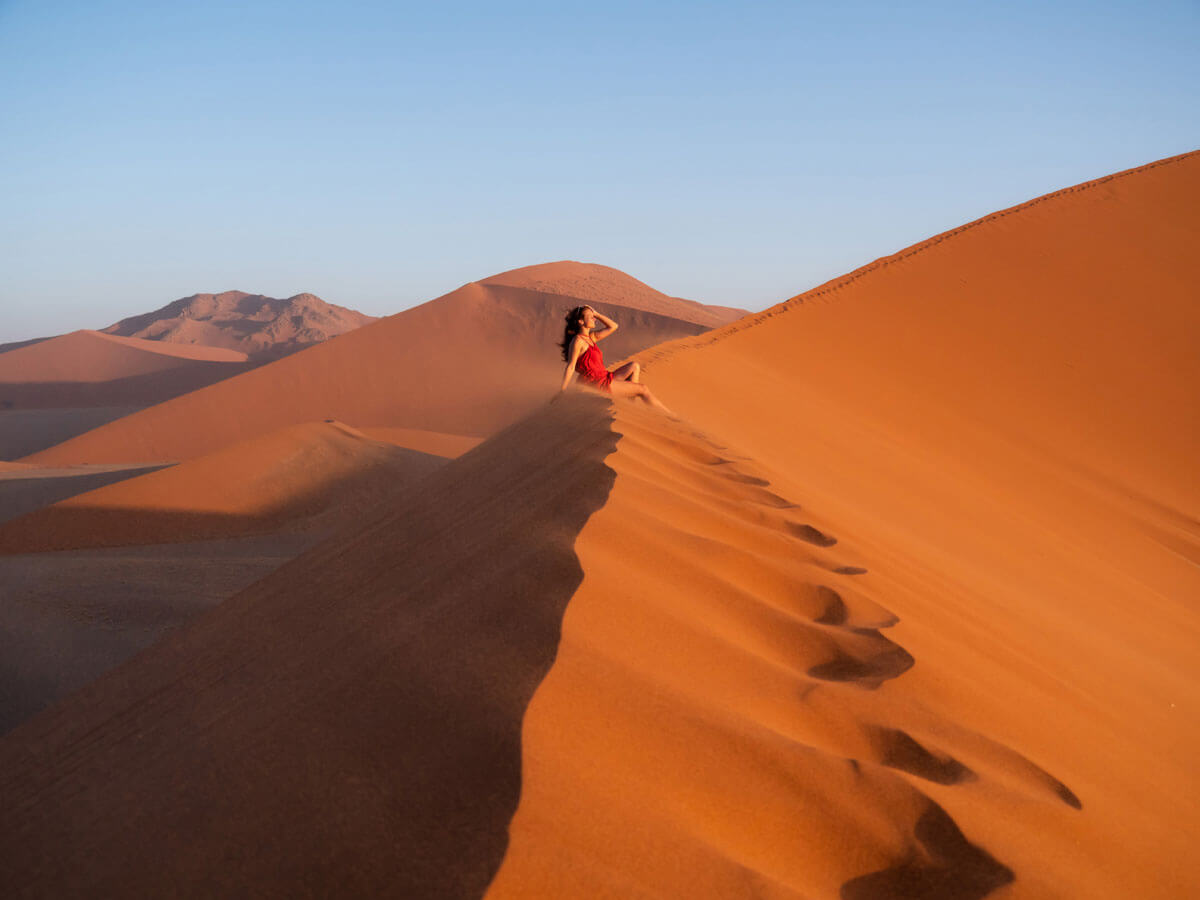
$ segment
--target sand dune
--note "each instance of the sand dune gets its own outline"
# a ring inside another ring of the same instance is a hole
[[[246,371],[251,365],[243,352],[219,348],[164,343],[85,330],[80,330],[22,346],[0,354],[0,406],[6,409],[103,406],[156,403]]]
[[[272,894],[479,897],[500,862],[520,786],[521,720],[529,696],[553,660],[562,610],[583,576],[570,546],[582,523],[602,502],[613,475],[602,462],[615,443],[606,399],[581,395],[550,406],[433,473],[392,507],[329,539],[8,734],[0,743],[0,873],[11,890],[45,895],[90,894],[239,893],[251,884]]]
[[[1003,897],[1175,898],[1200,894],[1200,871],[1188,857],[1200,820],[1194,758],[1200,746],[1200,568],[1200,406],[1200,308],[1192,259],[1200,217],[1200,154],[1190,154],[1048,196],[956,230],[720,330],[646,353],[649,381],[671,407],[712,437],[702,449],[619,414],[613,492],[575,542],[585,579],[567,609],[558,657],[525,717],[521,803],[492,896],[745,895],[979,897],[1011,879]]]
[[[556,390],[563,370],[556,343],[562,337],[563,315],[581,299],[519,284],[537,274],[535,266],[501,283],[475,282],[427,303],[375,322],[229,380],[126,417],[23,459],[42,464],[186,459],[276,428],[307,421],[334,418],[360,428],[382,427],[485,437],[540,406]],[[672,315],[609,304],[623,329],[605,342],[604,353],[610,364],[660,341],[704,331],[708,326],[696,324],[697,305],[659,295],[657,305]],[[592,266],[588,292],[599,282],[614,281],[616,296],[629,295],[631,278],[606,267]],[[544,269],[564,291],[562,267],[553,263]]]
[[[461,897],[667,897],[1180,898],[1200,892],[1189,845],[1200,819],[1192,762],[1200,743],[1200,636],[1194,392],[1200,367],[1192,258],[1200,199],[1200,154],[1190,154],[1047,196],[928,241],[760,314],[644,353],[649,381],[682,421],[583,391],[539,408],[355,523],[0,739],[0,873],[14,890],[44,895],[266,892]]]
[[[307,527],[330,527],[358,516],[369,506],[395,496],[396,492],[445,463],[443,458],[372,439],[337,421],[291,426],[164,469],[81,493],[0,524],[0,554],[30,553],[82,548],[139,545],[212,539],[273,532],[302,519]]]

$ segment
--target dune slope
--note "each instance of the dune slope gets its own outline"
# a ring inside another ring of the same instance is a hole
[[[320,515],[323,528],[359,515],[365,508],[383,501],[445,463],[443,458],[375,440],[337,421],[293,426],[243,441],[174,466],[83,492],[0,524],[0,554],[29,553],[96,547],[126,546],[211,539],[270,532]]]
[[[526,718],[522,801],[492,895],[918,897],[1004,897],[1175,898],[1200,892],[1189,847],[1200,821],[1193,762],[1200,745],[1200,525],[1195,460],[1199,458],[1200,308],[1192,259],[1200,229],[1200,154],[1190,154],[1053,194],[938,237],[724,329],[648,352],[647,379],[669,405],[712,437],[703,453],[651,431],[638,436],[618,414],[614,489],[575,543],[586,577],[564,616],[562,647]]]
[[[80,330],[35,342],[0,353],[0,405],[7,409],[34,409],[72,407],[113,406],[156,403],[247,371],[251,366],[244,353],[222,348],[163,344],[159,342],[86,330]]]
[[[571,545],[583,522],[603,502],[613,474],[602,462],[616,441],[603,398],[578,396],[545,409],[435,472],[394,507],[321,544],[60,703],[17,727],[0,742],[0,875],[10,892],[43,895],[208,895],[255,890],[290,895],[479,896],[499,864],[520,785],[520,722],[529,696],[554,657],[561,612],[582,577]]]

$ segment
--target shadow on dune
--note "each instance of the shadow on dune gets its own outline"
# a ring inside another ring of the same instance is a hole
[[[907,858],[886,869],[856,878],[843,885],[840,892],[842,900],[965,900],[977,900],[1014,880],[1013,872],[979,847],[970,843],[948,814],[938,804],[931,802],[916,823],[914,837],[921,847],[912,851]]]
[[[274,533],[302,520],[312,520],[296,527],[328,527],[347,520],[405,491],[411,484],[447,464],[444,458],[397,446],[390,449],[391,460],[363,466],[361,470],[326,478],[253,514],[200,510],[108,505],[87,505],[83,500],[54,507],[54,498],[10,521],[0,506],[0,555],[32,553],[65,550],[178,543]],[[85,476],[55,479],[53,487],[67,495],[61,499],[104,485],[93,483],[67,494],[75,482],[83,483]],[[39,486],[30,478],[24,498],[14,490],[13,506],[22,500],[28,506],[38,498],[29,488]],[[0,482],[0,500],[5,499],[7,485]],[[157,468],[147,467],[132,474],[145,474]],[[123,479],[109,476],[109,484]],[[261,490],[259,483],[249,489]]]
[[[0,479],[0,525],[10,520],[80,494],[164,468],[171,463],[88,472],[84,470],[79,474],[23,478],[13,477]]]
[[[36,382],[0,384],[0,408],[25,411],[38,409],[104,407],[136,405],[142,407],[158,403],[243,373],[263,364],[266,360],[239,362],[192,360],[185,359],[175,366],[155,371],[102,381],[88,382]]]
[[[48,448],[88,431],[145,408],[147,403],[123,406],[99,406],[17,409],[11,401],[0,399],[0,461],[13,461]]]
[[[584,576],[572,545],[588,518],[605,503],[615,475],[603,462],[617,443],[609,400],[572,395],[520,422],[431,475],[401,503],[324,542],[0,739],[0,830],[11,837],[0,848],[0,877],[13,891],[45,895],[376,895],[449,898],[481,896],[501,863],[521,788],[521,726],[527,704],[556,656],[564,609]]]

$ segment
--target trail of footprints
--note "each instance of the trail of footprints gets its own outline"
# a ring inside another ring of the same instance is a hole
[[[843,885],[841,895],[848,900],[877,900],[897,896],[943,896],[939,888],[956,883],[955,899],[981,898],[1015,879],[1015,874],[981,848],[969,842],[950,816],[922,791],[927,806],[915,825],[914,841],[922,850],[886,869],[856,878]],[[916,661],[905,649],[881,633],[900,621],[892,612],[860,595],[850,604],[843,593],[827,585],[814,585],[819,611],[809,619],[810,626],[821,629],[829,639],[829,659],[808,668],[805,674],[816,682],[801,693],[805,697],[821,683],[840,684],[872,691],[909,670]],[[976,779],[978,775],[964,763],[933,746],[926,746],[904,730],[878,724],[863,724],[874,758],[871,762],[937,785],[956,786]],[[837,545],[837,538],[793,517],[800,506],[769,490],[769,480],[740,471],[738,462],[753,462],[752,457],[720,455],[730,449],[697,430],[689,433],[716,453],[688,455],[728,481],[746,487],[744,499],[766,508],[779,530],[793,538],[823,550]],[[1025,783],[1040,795],[1051,794],[1073,809],[1082,809],[1082,802],[1066,785],[1011,748],[962,728],[958,743],[974,748],[975,755],[1004,763],[1023,774]],[[863,565],[827,564],[830,574],[851,578],[869,573]],[[861,761],[847,758],[847,763],[857,770]]]
[[[871,690],[909,670],[916,661],[906,650],[880,632],[899,623],[899,617],[876,602],[860,596],[851,607],[842,593],[826,585],[814,586],[820,611],[810,619],[811,624],[825,629],[832,639],[829,659],[809,668],[805,674],[819,681],[845,683]],[[958,784],[976,777],[972,770],[951,756],[926,747],[904,731],[882,726],[870,726],[871,742],[881,764],[942,785]],[[719,454],[693,458],[720,472],[727,480],[761,489],[762,493],[752,500],[778,511],[799,510],[800,506],[767,489],[770,481],[737,470],[737,461],[754,463],[750,456],[725,457]],[[1020,767],[1069,806],[1081,810],[1082,802],[1065,784],[1008,748],[977,735],[975,743],[987,743],[993,754],[1020,760]],[[780,523],[786,534],[820,548],[835,547],[837,539],[806,523],[785,517]],[[839,564],[829,566],[828,571],[835,575],[852,576],[868,574],[867,567]],[[714,451],[729,452],[729,447],[716,443],[701,431],[689,432]]]

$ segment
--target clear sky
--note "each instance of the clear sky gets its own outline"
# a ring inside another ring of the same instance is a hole
[[[960,223],[1068,185],[1200,147],[1200,4],[1195,0],[1119,2],[734,2],[476,3],[39,0],[0,0],[0,342],[103,326],[189,294],[236,289],[282,297],[305,291],[373,315],[391,314],[498,271],[562,258],[613,265],[670,294],[757,310]]]

